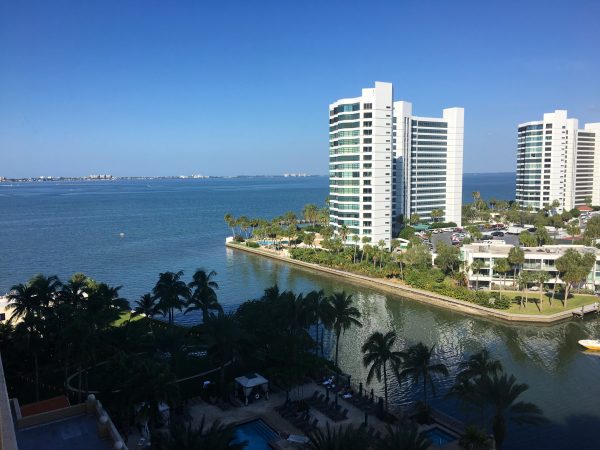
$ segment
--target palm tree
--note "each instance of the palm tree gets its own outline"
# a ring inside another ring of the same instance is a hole
[[[349,232],[348,228],[346,225],[342,225],[339,230],[339,234],[343,244],[345,245]]]
[[[34,390],[35,396],[35,400],[39,401],[39,356],[42,351],[42,347],[44,343],[44,334],[43,330],[44,324],[43,318],[39,317],[32,313],[26,313],[15,327],[14,333],[19,341],[23,342],[27,353],[32,355],[33,359]]]
[[[501,284],[500,282],[499,284],[500,288],[499,290],[499,294],[501,300],[502,297],[502,285],[504,284],[505,280],[506,273],[510,270],[510,265],[507,260],[506,258],[502,258],[495,261],[493,269],[496,272],[503,275]]]
[[[543,303],[544,285],[550,278],[550,276],[548,272],[544,270],[539,270],[534,273],[534,279],[539,285],[540,296],[539,300],[540,306],[540,311],[544,310],[543,309]]]
[[[519,247],[514,246],[510,249],[507,260],[509,264],[514,267],[513,272],[513,284],[515,283],[516,277],[519,270],[525,260],[525,255],[523,250]]]
[[[141,315],[145,316],[148,320],[150,331],[152,334],[153,330],[153,318],[157,313],[157,304],[156,300],[150,293],[146,293],[140,297],[140,299],[136,301],[132,315]]]
[[[492,446],[491,440],[485,433],[485,432],[474,426],[467,426],[459,440],[460,447],[466,450],[491,450]]]
[[[363,244],[361,255],[361,263],[363,259],[363,256],[364,258],[366,252],[365,250],[365,246],[371,242],[371,238],[367,236],[363,236],[361,239],[361,243]]]
[[[165,316],[168,315],[168,321],[169,325],[173,325],[174,321],[174,309],[181,311],[186,302],[190,297],[190,289],[181,278],[184,271],[175,272],[167,272],[159,274],[159,279],[153,289],[153,296],[159,301],[158,306]]]
[[[402,353],[398,351],[394,351],[393,347],[397,338],[397,334],[393,331],[388,331],[385,335],[378,331],[371,334],[362,347],[363,357],[363,366],[370,367],[367,377],[367,383],[370,383],[374,375],[380,382],[383,374],[384,386],[385,409],[388,410],[388,394],[387,371],[387,365],[389,362],[396,371],[402,362]]]
[[[222,313],[216,316],[208,316],[208,320],[203,325],[202,330],[209,343],[208,354],[218,366],[220,370],[220,391],[223,396],[225,395],[225,367],[234,358],[237,353],[240,337],[240,329],[234,315]]]
[[[317,355],[320,348],[321,352],[323,356],[323,331],[321,331],[321,341],[319,338],[321,324],[325,324],[330,322],[329,318],[327,315],[329,310],[327,307],[327,297],[326,299],[323,289],[318,291],[312,291],[307,294],[306,299],[310,309],[312,317],[315,323],[316,335],[316,353]]]
[[[314,450],[366,450],[371,449],[372,439],[366,432],[364,427],[355,428],[352,424],[344,426],[342,425],[333,429],[327,421],[325,429],[319,428],[309,434],[309,449]]]
[[[482,260],[478,259],[474,259],[471,265],[471,269],[472,271],[476,276],[476,290],[478,290],[478,286],[480,271],[484,266],[484,264]]]
[[[506,436],[507,428],[507,422],[511,421],[517,424],[539,424],[545,421],[542,411],[536,404],[516,400],[528,389],[528,384],[521,384],[516,382],[516,378],[512,375],[503,374],[499,375],[495,374],[489,377],[482,377],[476,380],[474,384],[475,394],[481,403],[492,410],[493,414],[492,424],[492,428],[496,444],[496,449],[501,450],[503,444]]]
[[[483,348],[480,352],[471,355],[467,360],[460,363],[459,366],[459,372],[457,379],[471,380],[475,378],[494,375],[502,371],[502,365],[500,361],[492,358],[488,350]]]
[[[435,396],[434,375],[439,375],[448,376],[448,370],[444,363],[437,363],[433,364],[432,361],[434,346],[429,348],[422,343],[419,343],[402,352],[404,361],[403,368],[399,373],[399,378],[403,379],[407,377],[411,379],[413,384],[416,385],[423,379],[423,400],[426,409],[427,406],[427,387],[429,384]]]
[[[527,303],[527,299],[528,293],[527,289],[530,281],[530,274],[527,272],[522,272],[519,276],[517,280],[517,288],[524,294],[520,296],[519,307],[526,307]]]
[[[210,427],[205,427],[205,419],[204,415],[199,425],[196,429],[190,424],[185,424],[176,420],[170,425],[169,433],[159,432],[153,436],[153,448],[160,450],[202,450],[206,449],[215,450],[243,450],[249,442],[237,439],[235,433],[235,428],[232,424],[224,425],[217,419]]]
[[[146,293],[140,297],[140,299],[136,301],[134,309],[133,315],[143,315],[151,320],[157,312],[157,304],[156,300],[150,293]]]
[[[191,311],[200,310],[205,324],[209,316],[212,315],[211,311],[216,311],[218,314],[223,312],[222,306],[219,304],[215,290],[219,288],[217,283],[213,279],[217,274],[214,270],[207,273],[203,270],[199,269],[193,274],[193,280],[188,285],[191,291],[193,289],[190,299],[187,303],[187,307],[184,312],[184,315]]]
[[[331,319],[331,326],[336,336],[335,367],[339,370],[338,364],[339,346],[341,334],[354,325],[358,327],[362,327],[362,323],[358,320],[361,316],[360,311],[352,305],[352,295],[346,295],[344,291],[335,293],[328,298],[328,315]]]
[[[42,305],[39,301],[39,299],[30,283],[13,285],[8,295],[9,302],[6,307],[13,310],[13,311],[9,319],[11,322],[19,319],[29,314],[34,316],[38,316],[42,314]]]
[[[428,450],[432,444],[425,434],[419,431],[416,425],[391,426],[387,424],[386,429],[386,434],[375,447],[380,450]]]
[[[360,240],[359,236],[357,234],[353,234],[351,238],[354,244],[354,248],[353,263],[356,263],[356,254]]]

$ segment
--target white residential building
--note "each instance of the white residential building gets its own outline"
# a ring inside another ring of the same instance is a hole
[[[556,200],[561,204],[557,211],[569,210],[584,203],[589,196],[594,204],[600,201],[600,123],[585,124],[584,129],[578,129],[578,119],[568,118],[566,110],[557,110],[552,113],[545,113],[542,121],[529,122],[518,125],[517,171],[516,182],[516,200],[523,207],[531,206],[535,211]]]
[[[496,260],[508,258],[509,252],[513,246],[505,243],[504,241],[495,240],[487,242],[468,244],[461,247],[461,260],[468,269],[468,277],[471,286],[490,288],[492,284],[498,285],[503,282],[507,285],[512,285],[514,273],[500,274],[493,270]],[[548,284],[565,284],[559,279],[555,264],[556,260],[562,256],[567,249],[574,249],[581,253],[593,253],[596,257],[596,263],[589,275],[584,286],[589,289],[596,290],[600,289],[600,250],[593,247],[588,247],[581,245],[546,245],[539,247],[520,247],[524,252],[524,262],[521,269],[527,271],[547,271],[549,275]],[[473,264],[477,259],[481,264],[482,268],[476,272],[472,270]]]
[[[393,102],[393,88],[391,83],[376,82],[374,88],[363,89],[360,97],[341,99],[330,105],[330,223],[337,232],[344,224],[350,233],[369,238],[373,244],[383,240],[388,247],[399,215],[409,216],[416,212],[422,219],[429,220],[431,211],[438,208],[445,212],[440,220],[461,222],[463,127],[464,110],[460,108],[444,109],[442,118],[417,117],[412,115],[412,104],[403,101]]]
[[[442,118],[412,116],[412,104],[402,101],[394,102],[394,110],[396,126],[396,184],[400,183],[396,199],[397,213],[408,217],[417,213],[422,220],[431,221],[431,211],[438,209],[444,212],[441,221],[451,221],[461,225],[462,199],[464,108],[444,108]]]

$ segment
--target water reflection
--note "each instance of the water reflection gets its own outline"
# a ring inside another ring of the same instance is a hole
[[[552,423],[539,429],[511,427],[506,448],[565,448],[561,443],[567,442],[576,443],[578,448],[600,448],[597,438],[585,427],[600,421],[600,409],[596,401],[600,396],[600,355],[584,352],[576,342],[581,339],[600,336],[600,322],[597,318],[565,322],[549,326],[511,325],[484,318],[470,316],[350,284],[342,279],[239,251],[226,249],[226,272],[219,274],[220,296],[232,309],[243,300],[260,296],[265,287],[278,284],[282,290],[289,289],[299,293],[321,288],[327,293],[342,290],[352,294],[362,315],[363,328],[351,328],[343,335],[340,350],[340,365],[345,372],[351,374],[354,382],[366,380],[367,369],[363,368],[361,346],[373,331],[395,330],[398,335],[398,346],[403,347],[419,342],[434,346],[437,357],[447,365],[451,375],[437,381],[438,395],[432,404],[451,414],[461,415],[456,403],[442,400],[454,381],[458,365],[466,355],[476,352],[485,347],[502,362],[506,371],[515,375],[519,382],[527,383],[530,387],[524,398],[539,405]],[[390,404],[397,407],[405,407],[421,397],[420,387],[415,388],[406,381],[399,385],[390,372]],[[330,333],[324,335],[325,351],[332,355],[335,342]],[[383,386],[375,380],[367,388],[379,395],[383,394]]]

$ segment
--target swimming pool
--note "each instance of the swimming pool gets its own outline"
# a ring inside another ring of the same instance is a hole
[[[247,441],[246,450],[270,450],[273,448],[269,446],[268,442],[279,439],[279,434],[261,419],[257,419],[237,426],[235,428],[235,443]]]
[[[434,446],[442,446],[450,442],[457,440],[457,437],[441,428],[436,426],[424,431],[424,433]]]

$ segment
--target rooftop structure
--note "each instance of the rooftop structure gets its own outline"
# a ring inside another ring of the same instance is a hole
[[[9,399],[7,392],[2,363],[0,358],[0,450],[105,450],[116,449],[127,450],[126,446],[107,413],[93,395],[88,396],[87,402],[71,406],[66,397],[57,397],[21,407],[17,399]]]

